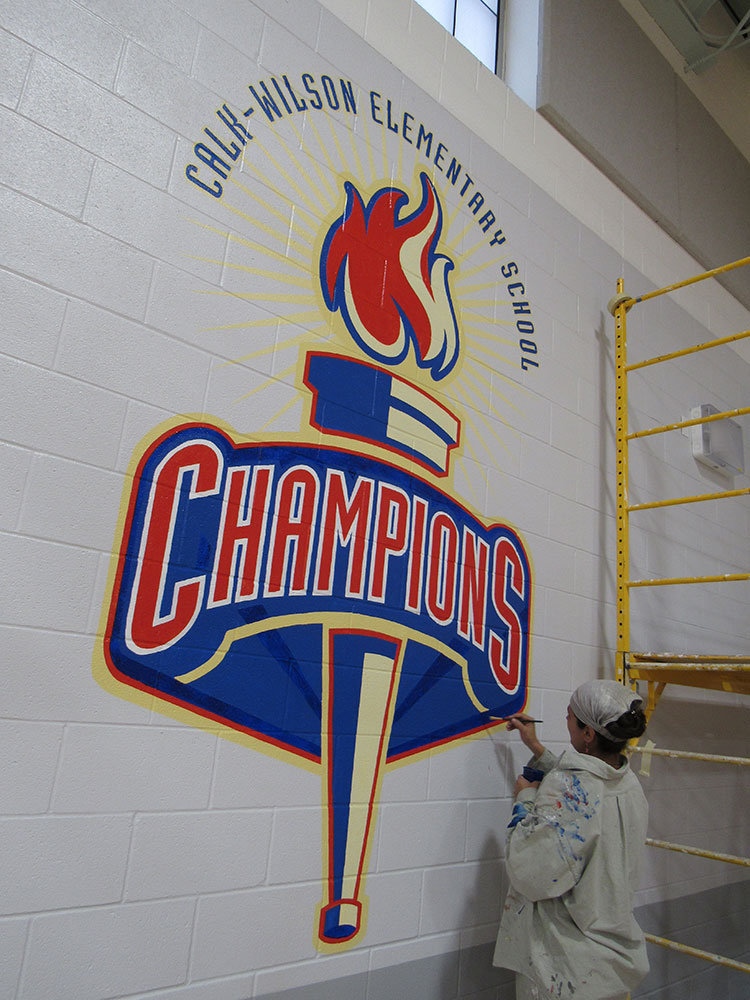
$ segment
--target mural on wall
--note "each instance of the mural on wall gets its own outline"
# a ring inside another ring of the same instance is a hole
[[[280,436],[259,427],[234,427],[203,413],[157,427],[134,454],[113,558],[95,674],[109,690],[200,725],[223,726],[227,735],[320,774],[324,820],[323,897],[313,922],[315,946],[324,951],[352,946],[366,934],[365,880],[384,771],[490,729],[524,707],[527,695],[532,599],[531,565],[523,540],[510,525],[474,514],[482,499],[476,485],[483,439],[493,441],[486,455],[502,453],[506,410],[518,406],[539,363],[532,314],[509,239],[498,224],[497,210],[437,132],[375,91],[363,95],[348,81],[305,74],[250,83],[250,104],[241,112],[223,104],[193,147],[184,180],[227,213],[228,237],[248,252],[246,296],[276,301],[274,318],[294,330],[286,345],[298,349],[293,372],[279,372],[256,390],[292,377],[302,412],[300,430]],[[261,215],[291,205],[293,219],[282,253]],[[456,488],[456,465],[463,473],[464,499]]]

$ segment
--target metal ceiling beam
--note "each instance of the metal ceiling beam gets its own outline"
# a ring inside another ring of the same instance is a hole
[[[641,4],[666,35],[685,60],[686,70],[701,73],[715,64],[722,53],[742,46],[750,42],[750,0],[640,0]],[[700,22],[716,6],[733,22],[733,28],[722,35],[704,29]]]
[[[643,7],[659,26],[683,57],[688,66],[700,62],[700,67],[695,72],[703,72],[716,63],[717,58],[714,52],[701,37],[689,15],[698,20],[698,14],[693,12],[694,7],[696,12],[702,8],[706,8],[699,16],[702,17],[714,4],[715,0],[694,0],[685,4],[687,11],[675,0],[640,0]]]

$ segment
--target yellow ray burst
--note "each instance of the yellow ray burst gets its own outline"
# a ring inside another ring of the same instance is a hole
[[[465,435],[464,444],[470,456],[475,462],[484,481],[487,487],[489,484],[489,478],[486,469],[486,463],[481,462],[468,436]],[[472,419],[467,416],[467,421],[473,432],[477,440],[482,440]],[[493,465],[498,471],[501,471],[500,467],[497,462],[494,455],[489,454]],[[471,482],[470,478],[467,473],[467,482]]]
[[[467,383],[478,381],[485,385],[493,392],[497,393],[506,405],[517,411],[517,408],[495,388],[490,378],[491,375],[513,386],[514,390],[518,387],[518,383],[508,375],[501,371],[494,365],[488,364],[486,360],[472,353],[467,353],[460,377]]]
[[[468,366],[461,374],[460,385],[470,396],[480,394],[480,385],[484,385],[490,393],[490,397],[486,401],[487,409],[502,423],[510,429],[513,429],[504,415],[509,411],[517,414],[521,412],[508,396],[499,391],[493,383],[485,378],[481,370],[474,366]],[[510,382],[514,387],[516,383]]]
[[[471,345],[471,349],[474,356],[475,360],[480,361],[479,355],[486,355],[499,362],[513,367],[513,362],[507,357],[491,347],[479,343],[480,337],[475,337]],[[509,346],[512,342],[508,340],[497,338],[482,338],[491,340],[495,343],[503,344]]]
[[[310,272],[310,268],[304,264],[293,259],[280,254],[270,252],[265,255],[276,259],[281,263],[292,265],[300,270],[309,280]],[[212,263],[222,263],[225,268],[232,270],[242,271],[248,273],[254,273],[258,270],[252,266],[229,261],[221,262],[213,260],[214,261],[205,261]],[[248,243],[248,247],[255,249]]]
[[[492,308],[499,306],[512,304],[508,301],[489,298],[484,299],[469,295],[465,292],[462,296],[462,303],[468,308],[478,309],[487,307]]]
[[[462,286],[469,278],[472,278],[491,267],[496,266],[497,261],[491,258],[489,258],[481,263],[472,267],[467,267],[462,258],[461,265],[460,274],[456,281],[456,287]]]
[[[466,403],[468,402],[475,407],[477,396],[489,411],[493,409],[490,399],[483,391],[477,383],[478,379],[467,378],[457,379],[453,390],[460,394]]]
[[[271,278],[285,284],[308,290],[313,294],[313,282],[310,274],[300,275],[283,275],[276,271],[244,266],[243,268],[246,272],[257,276]],[[240,292],[223,289],[195,289],[196,294],[230,296],[243,299],[250,299],[254,297],[254,292]]]
[[[338,132],[335,125],[333,116],[326,114],[325,118],[334,147],[338,156],[338,169],[334,168],[332,172],[337,175],[344,171],[349,172],[349,162],[344,153]],[[341,127],[346,129],[346,125]]]
[[[256,242],[238,233],[230,232],[226,235],[231,242],[253,249],[260,249],[263,245]],[[312,248],[309,244],[306,246],[297,246],[294,248],[307,266],[311,266],[312,262]],[[282,237],[276,235],[275,237],[286,246],[290,246],[292,242],[288,242],[288,233]],[[282,254],[283,259],[287,260],[291,263],[299,263],[295,259],[287,254]],[[257,221],[254,228],[265,231],[264,225]]]
[[[449,232],[455,224],[462,206],[462,202],[458,200],[446,217],[446,232]],[[461,234],[459,236],[451,240],[451,245],[457,244]],[[462,228],[461,233],[465,232],[465,228]]]
[[[462,328],[465,340],[469,342],[475,339],[481,341],[488,341],[494,344],[512,346],[517,342],[509,338],[499,336],[497,332],[494,328],[494,321],[491,321],[486,324],[487,330],[474,324],[465,324]]]
[[[325,114],[324,119],[332,139],[332,143],[336,151],[337,159],[331,154],[331,145],[326,143],[316,123],[311,118],[309,124],[317,142],[319,151],[328,169],[330,175],[334,178],[339,178],[342,172],[348,173],[348,165],[338,137],[335,133],[330,115]],[[329,193],[327,200],[327,215],[340,204],[341,190],[331,179],[326,179],[326,187]],[[317,158],[311,156],[318,169]]]
[[[304,304],[313,304],[314,300],[314,296],[311,290],[304,292],[296,293],[264,293],[260,292],[244,293],[238,293],[237,298],[260,302],[271,301],[281,303]]]
[[[251,397],[257,393],[283,380],[287,376],[295,372],[297,368],[297,361],[278,373],[265,379],[264,381],[248,392],[240,396],[233,401],[235,405]]]
[[[321,165],[318,160],[309,150],[303,142],[302,131],[299,129],[294,121],[290,121],[290,125],[298,141],[298,147],[308,162],[312,167],[320,183],[320,187],[311,183],[312,191],[317,192],[321,200],[331,203],[335,200],[336,194],[335,185],[332,184],[329,177],[322,169]],[[308,116],[307,121],[307,127],[316,133],[316,127],[312,116]],[[327,190],[327,195],[324,197],[321,191],[321,187]]]
[[[370,136],[370,126],[368,121],[366,119],[365,126],[365,144],[367,152],[370,169],[370,184],[374,183],[378,175],[375,165],[374,154],[374,146]]]
[[[224,365],[237,365],[256,360],[265,355],[292,348],[308,340],[313,344],[320,342],[324,342],[331,338],[321,337],[316,340],[302,335],[302,336],[279,342],[269,347],[263,348],[243,356],[232,359],[224,363]],[[294,363],[298,365],[298,358]]]
[[[503,326],[513,326],[513,319],[506,320],[495,318],[491,319],[476,311],[462,304],[460,308],[463,316],[473,318],[485,323],[485,324],[490,323]]]
[[[459,250],[459,246],[468,232],[471,230],[474,220],[470,218],[455,236],[451,237],[449,241],[446,241],[446,247],[454,254],[463,257],[467,257],[471,251],[463,253]]]
[[[307,126],[312,132],[318,144],[318,148],[326,163],[329,169],[330,174],[336,176],[338,172],[336,165],[331,157],[330,150],[326,145],[317,126],[317,122],[310,116],[307,122]],[[335,205],[340,195],[340,191],[337,190],[336,185],[327,177],[322,175],[325,186],[329,193],[328,204],[331,208]],[[308,154],[316,165],[317,169],[320,169],[316,157],[310,153]]]
[[[310,229],[314,228],[323,222],[323,217],[320,212],[318,204],[314,204],[308,209],[301,205],[299,201],[293,197],[281,188],[268,181],[266,176],[252,161],[244,160],[243,169],[249,169],[252,174],[256,175],[263,185],[274,193],[279,199],[287,204],[298,212],[307,216],[310,220]]]
[[[365,170],[364,165],[360,156],[360,152],[357,143],[357,136],[354,130],[348,130],[349,134],[350,143],[352,150],[353,158],[356,164],[354,172],[356,176],[364,178],[365,176]]]
[[[276,208],[272,206],[268,200],[262,198],[243,183],[237,177],[230,176],[231,184],[236,188],[246,197],[260,205],[263,209],[273,215],[283,224],[288,224],[289,218]],[[228,209],[241,217],[254,226],[258,223],[256,219],[235,206],[231,202],[227,202]],[[313,220],[307,224],[300,220],[301,224],[306,225],[310,230],[314,230],[317,223],[304,209],[300,209],[298,214],[304,214]],[[295,203],[287,203],[293,208],[299,208]]]
[[[275,168],[278,176],[282,178],[288,185],[290,189],[296,192],[313,217],[323,221],[319,212],[317,203],[312,196],[308,195],[291,175],[262,144],[263,143],[259,143],[261,151],[266,155],[268,159]],[[259,175],[265,185],[280,194],[281,193],[275,185],[269,185],[267,179],[253,166],[253,171]],[[296,161],[292,158],[292,162],[296,165]],[[278,136],[280,139],[280,132]]]
[[[372,129],[378,124],[372,125],[369,119],[365,119],[365,130],[367,134],[367,150],[373,152],[379,146],[382,160],[380,171],[376,171],[373,158],[372,165],[372,169],[373,181],[378,177],[386,179],[390,178],[389,160],[387,152],[387,147],[385,129],[383,126],[377,129],[378,135],[378,140],[374,140],[371,135]]]
[[[462,288],[461,297],[485,291],[489,289],[495,289],[497,286],[497,280],[493,279],[489,281],[467,286],[465,279],[459,275],[455,282],[456,286],[461,286]]]
[[[404,188],[404,178],[403,163],[404,143],[399,141],[398,147],[396,174],[400,188]]]
[[[296,391],[288,402],[282,407],[269,417],[269,419],[259,428],[259,432],[263,432],[276,420],[283,415],[296,404],[303,401],[302,394],[298,391]]]
[[[315,249],[332,212],[341,206],[343,188],[336,183],[345,177],[359,177],[370,185],[398,184],[405,191],[403,143],[399,145],[397,159],[389,160],[389,137],[383,127],[374,135],[371,121],[363,119],[366,156],[354,131],[347,128],[348,138],[339,134],[339,124],[326,113],[323,122],[310,116],[305,125],[309,141],[302,143],[302,131],[295,122],[288,123],[301,151],[294,154],[285,140],[276,134],[288,157],[285,171],[263,142],[257,144],[277,173],[273,183],[250,162],[245,173],[254,174],[280,199],[276,205],[266,204],[251,186],[236,180],[237,197],[262,206],[273,219],[289,226],[283,233],[271,224],[257,220],[238,200],[229,210],[247,226],[295,251],[292,258],[249,237],[198,222],[205,228],[268,259],[266,267],[212,261],[254,277],[285,283],[290,289],[288,293],[210,291],[206,294],[232,294],[241,299],[290,305],[310,303],[310,311],[212,327],[214,332],[286,325],[307,325],[309,329],[252,351],[225,364],[246,363],[285,349],[332,341],[338,335],[329,315],[321,318]],[[529,391],[494,366],[517,366],[497,348],[514,342],[498,335],[498,329],[512,327],[512,320],[494,319],[485,311],[511,306],[510,301],[497,300],[489,294],[498,286],[491,272],[510,257],[489,257],[474,263],[477,254],[487,249],[480,233],[470,240],[477,221],[471,216],[462,222],[463,200],[458,200],[445,215],[442,244],[456,259],[457,268],[452,282],[465,350],[462,367],[452,382],[454,399],[467,409],[464,422],[469,434],[464,437],[466,460],[457,454],[456,461],[476,502],[474,462],[486,484],[489,470],[496,460],[479,461],[478,450],[490,452],[486,441],[495,440],[503,453],[512,454],[497,425],[512,430],[498,406],[517,411],[518,407],[496,388],[501,379],[518,391]],[[299,359],[275,375],[269,377],[234,401],[238,403],[293,375],[299,369]],[[300,390],[261,427],[262,431],[305,396]],[[409,187],[414,190],[426,165],[414,162]],[[492,358],[492,382],[489,377],[483,358]],[[487,414],[471,409],[478,399],[487,409]],[[291,218],[278,206],[285,204],[292,206]],[[379,171],[375,166],[378,155],[381,162]]]
[[[331,339],[334,334],[324,335],[316,335],[310,331],[306,331],[296,337],[290,338],[276,342],[272,345],[268,345],[255,351],[223,363],[226,365],[239,364],[248,361],[257,359],[267,354],[297,346],[307,341],[315,343],[324,342]]]
[[[478,253],[487,251],[487,243],[482,237],[481,233],[475,231],[475,243],[462,251],[462,260],[467,263]],[[498,265],[498,258],[490,257],[488,262],[493,265]],[[464,232],[473,228],[470,221],[464,229]],[[475,224],[477,220],[473,220]]]
[[[474,359],[468,358],[464,365],[464,371],[461,376],[463,379],[465,371],[467,379],[471,373],[474,378],[483,379],[487,377],[483,374],[486,370],[486,366],[478,364]],[[514,379],[495,369],[490,370],[494,377],[508,383],[517,392],[522,395],[527,395],[529,390]],[[516,406],[506,397],[500,393],[496,387],[490,383],[493,394],[499,396],[503,401],[506,404],[517,412],[520,412]]]
[[[269,313],[268,319],[252,320],[206,328],[207,332],[217,332],[227,330],[250,328],[259,328],[273,324],[284,325],[298,325],[307,321],[314,326],[323,324],[324,320],[320,316],[319,311],[280,316]]]
[[[493,454],[487,446],[486,437],[475,419],[471,416],[473,401],[471,395],[460,386],[456,385],[455,390],[458,395],[464,399],[464,405],[465,421],[473,432],[475,439],[483,444],[493,463],[499,471],[500,467],[496,462]],[[486,416],[475,410],[474,411],[481,422],[507,454],[512,457],[509,447]],[[464,443],[474,459],[482,466],[473,450],[470,439],[467,434],[464,438]]]
[[[518,408],[506,397],[497,392],[490,381],[477,372],[473,376],[461,377],[457,382],[455,387],[457,391],[468,400],[469,405],[474,406],[472,401],[478,395],[485,404],[489,412],[493,414],[497,419],[501,423],[517,436],[517,431],[509,424],[496,404],[482,392],[477,383],[484,384],[492,395],[498,396],[506,407],[518,412]]]
[[[483,509],[483,505],[481,502],[468,471],[468,466],[464,458],[459,454],[455,458],[456,463],[464,473],[464,477],[472,497],[473,505],[478,509]]]
[[[509,382],[515,387],[520,385],[513,376],[507,374],[507,369],[515,370],[516,366],[511,360],[496,349],[485,346],[477,342],[467,342],[463,359],[462,368],[468,368],[472,371],[481,372],[489,370],[492,374]]]
[[[259,230],[272,239],[286,246],[288,238],[288,228],[289,220],[285,219],[287,230],[283,233],[275,230],[270,226],[253,217],[248,215],[227,202],[225,208],[238,215],[254,229]],[[221,236],[230,241],[243,245],[261,247],[235,230],[222,229],[196,220],[189,220],[200,227]],[[309,254],[309,249],[302,252]]]
[[[309,273],[309,266],[283,254],[265,247],[261,244],[256,244],[242,237],[242,242],[251,249],[258,250],[262,255],[278,261],[287,265],[295,267],[301,270],[305,273]],[[235,263],[197,255],[185,254],[185,259],[216,265],[237,270],[249,270],[248,266]]]

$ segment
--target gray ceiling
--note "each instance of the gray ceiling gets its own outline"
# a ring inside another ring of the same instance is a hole
[[[698,73],[704,72],[714,66],[723,53],[741,47],[750,41],[750,0],[640,0],[642,5],[685,59],[686,69]]]
[[[544,3],[543,50],[537,94],[537,108],[676,241],[688,251],[703,269],[711,269],[750,255],[750,163],[687,84],[687,74],[675,70],[621,4],[589,0],[554,0]],[[703,35],[719,33],[735,22],[721,4],[702,0],[701,7],[708,8],[698,24]],[[645,9],[652,6],[679,12],[684,36],[709,46],[685,13],[686,0],[640,0]],[[745,268],[725,274],[719,279],[743,305],[750,309],[750,275]],[[748,105],[748,91],[727,94],[726,101],[741,110]],[[740,16],[739,4],[750,8],[750,0],[731,0]],[[725,79],[745,79],[742,75],[727,75]],[[750,45],[741,58],[750,59]]]

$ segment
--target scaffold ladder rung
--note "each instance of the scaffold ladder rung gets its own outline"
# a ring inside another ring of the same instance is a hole
[[[750,656],[740,655],[708,654],[701,654],[695,655],[670,652],[657,653],[653,652],[628,652],[628,659],[631,664],[647,664],[670,663],[687,665],[691,664],[702,665],[717,663],[731,665],[746,666],[750,667]]]
[[[695,848],[690,846],[652,838],[646,838],[646,845],[652,846],[677,852],[706,858],[747,867],[750,867],[750,858],[741,857],[720,852],[715,852],[701,848]]]
[[[725,957],[652,934],[646,933],[644,938],[650,942],[672,950],[677,951],[717,964],[750,974],[750,965],[731,958]]]
[[[626,580],[626,587],[633,588],[656,586],[689,585],[693,584],[710,583],[740,582],[750,579],[750,573],[743,572],[732,574],[716,574],[701,576],[692,576],[669,578],[661,578],[638,580]]]
[[[626,510],[630,512],[652,509],[656,509],[670,506],[702,502],[706,501],[733,498],[746,495],[750,495],[750,487],[733,490],[687,496],[665,500],[640,503],[627,505]]]
[[[749,330],[632,363],[627,359],[627,313],[641,303],[750,264],[749,256],[638,297],[625,294],[623,278],[618,280],[616,293],[607,305],[615,321],[615,393],[617,633],[616,674],[618,680],[635,686],[636,680],[648,683],[646,714],[650,719],[668,683],[750,695],[750,656],[701,655],[695,656],[670,653],[631,653],[630,602],[638,588],[748,581],[750,572],[635,580],[630,578],[630,515],[645,510],[668,510],[678,505],[749,496],[750,489],[744,488],[630,504],[628,454],[630,441],[750,414],[750,406],[740,406],[696,419],[687,419],[631,432],[628,426],[628,373],[750,338]],[[750,763],[749,759],[686,751],[658,749],[648,744],[629,748],[629,753],[641,753],[645,763],[649,755],[743,766]],[[646,941],[750,974],[750,965],[652,934],[646,934]],[[649,838],[648,845],[750,867],[750,859]]]
[[[677,759],[682,759],[740,766],[750,766],[750,758],[738,757],[723,755],[674,750],[647,746],[636,746],[629,749],[630,754],[640,753],[645,756],[658,756]]]

